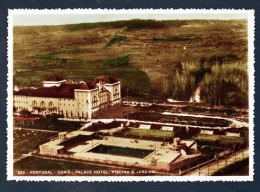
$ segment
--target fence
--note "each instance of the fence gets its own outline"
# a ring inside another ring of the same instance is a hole
[[[208,176],[212,175],[218,171],[219,170],[239,161],[243,160],[248,157],[248,147],[247,149],[243,149],[237,152],[229,150],[223,152],[216,155],[215,158],[197,165],[197,166],[192,167],[182,172],[179,172],[179,175],[191,175],[197,174],[200,176],[205,175],[203,176]],[[211,166],[216,166],[216,169],[212,169]],[[225,164],[221,163],[221,161],[223,162],[224,160]],[[206,175],[205,173],[206,170]]]

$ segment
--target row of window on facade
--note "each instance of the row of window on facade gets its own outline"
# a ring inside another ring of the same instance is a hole
[[[46,107],[46,103],[43,101],[41,101],[40,104],[40,106],[44,107],[45,105]],[[49,108],[50,107],[54,106],[54,104],[51,100],[48,104]],[[37,106],[37,101],[34,100],[32,103],[33,106]]]
[[[18,107],[15,109],[24,110],[28,110],[28,108],[22,107]]]
[[[88,100],[86,98],[86,102],[88,105]],[[84,99],[82,99],[82,103],[84,103]],[[80,99],[76,100],[79,102],[80,102]]]
[[[46,105],[47,104],[43,101],[41,101],[40,104],[41,107],[45,107]],[[49,107],[53,107],[54,105],[54,104],[51,100],[48,104]],[[32,103],[33,106],[37,106],[37,101],[34,100]],[[63,104],[59,103],[60,106]],[[64,105],[65,106],[66,106],[65,102]],[[70,106],[70,104],[67,105]],[[74,104],[71,105],[74,106]]]
[[[65,111],[61,110],[60,113],[60,115],[64,115],[64,117],[74,117],[73,111],[69,111],[67,110]],[[86,112],[85,114],[82,110],[82,112],[78,111],[77,113],[77,117],[82,118],[87,118],[88,117],[88,113]]]
[[[87,95],[85,93],[81,93],[81,96]],[[80,96],[80,93],[77,93],[77,96]]]
[[[60,103],[59,105],[61,106],[63,104]],[[65,102],[63,105],[66,106]],[[70,106],[70,104],[67,105]],[[71,105],[74,106],[74,104]]]
[[[96,101],[97,99],[96,95],[94,95],[93,100]],[[77,95],[78,97],[80,93],[77,93]],[[85,93],[82,93],[82,96],[85,96],[83,94]],[[65,99],[64,100],[65,102]],[[88,101],[87,100],[87,102],[88,102]]]
[[[13,97],[18,98],[24,98],[25,97],[27,100],[27,96],[19,96],[16,95]]]
[[[15,101],[14,99],[14,103],[20,103],[18,104],[22,103],[27,104],[29,103],[26,101]]]
[[[45,102],[43,101],[41,101],[40,104],[41,107],[46,107],[47,106]],[[49,107],[53,107],[54,105],[54,104],[51,100],[48,104]],[[34,100],[32,103],[33,106],[37,106],[37,101]],[[93,103],[93,106],[97,106],[97,103]],[[63,104],[59,103],[60,106]],[[63,105],[66,106],[65,102]],[[74,107],[74,104],[71,105]],[[84,107],[83,103],[82,106],[83,107]],[[70,106],[70,104],[67,105]]]

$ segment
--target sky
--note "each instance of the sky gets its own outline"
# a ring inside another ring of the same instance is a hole
[[[158,11],[156,12],[148,11],[141,13],[138,11],[121,11],[117,12],[115,11],[108,14],[108,11],[104,12],[100,11],[87,10],[73,11],[75,10],[67,11],[54,11],[47,10],[49,11],[21,10],[13,10],[12,14],[13,18],[13,25],[57,25],[79,23],[85,23],[106,21],[125,20],[140,18],[141,19],[171,20],[194,19],[223,19],[227,20],[232,19],[247,19],[247,13],[242,11],[243,12],[235,12],[229,11],[219,12],[209,11],[203,12],[193,11],[192,13],[184,12],[179,13],[172,11]]]

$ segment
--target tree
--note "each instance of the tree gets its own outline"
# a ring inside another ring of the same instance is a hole
[[[25,109],[22,109],[20,112],[21,115],[24,116],[30,116],[31,114],[32,113]]]

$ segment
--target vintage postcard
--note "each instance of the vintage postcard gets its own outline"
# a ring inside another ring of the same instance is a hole
[[[33,10],[19,9],[9,10],[8,23],[8,132],[7,180],[25,181],[253,181],[254,149],[254,10],[100,10],[86,9],[64,10]]]

